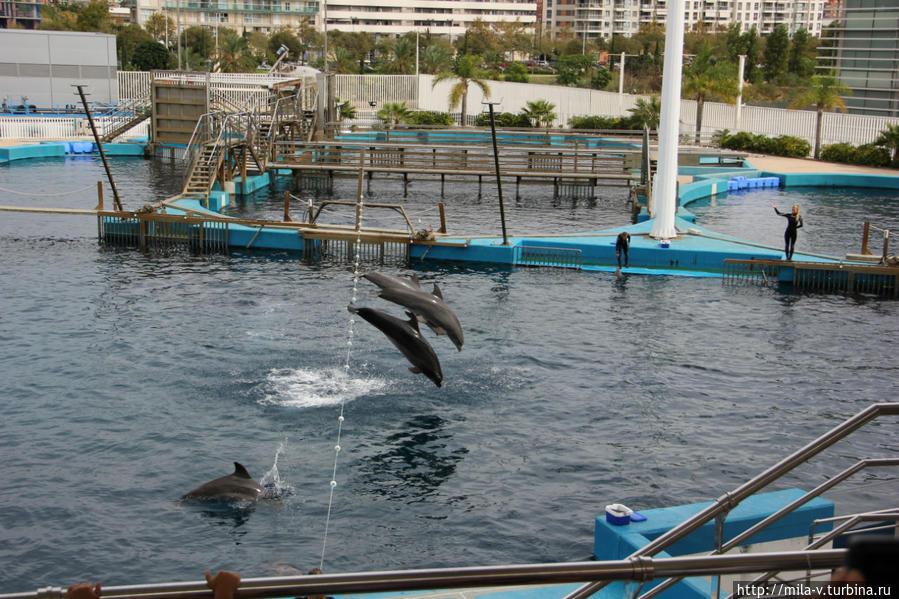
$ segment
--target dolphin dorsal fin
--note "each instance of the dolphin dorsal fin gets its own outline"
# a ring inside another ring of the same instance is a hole
[[[414,273],[411,279],[414,284],[416,287],[420,287],[420,285],[418,275],[417,273]]]
[[[244,466],[238,462],[234,462],[235,470],[232,476],[235,476],[248,479],[252,478]]]
[[[418,317],[414,314],[412,312],[406,311],[406,314],[409,318],[409,324],[415,331],[420,333],[418,322]]]
[[[437,284],[435,283],[433,287],[433,291],[432,294],[442,300],[443,300],[442,292],[441,291]]]

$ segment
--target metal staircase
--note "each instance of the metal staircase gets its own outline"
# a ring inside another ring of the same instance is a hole
[[[101,142],[108,143],[148,119],[152,113],[152,108],[148,99],[139,99],[119,103],[110,112],[97,114],[95,120],[99,125],[101,132]]]

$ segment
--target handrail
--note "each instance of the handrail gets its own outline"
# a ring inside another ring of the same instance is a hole
[[[742,543],[789,513],[842,482],[844,480],[868,467],[899,466],[899,459],[889,458],[860,460],[812,490],[807,492],[798,498],[741,533],[717,549],[713,550],[709,555],[723,554]],[[667,580],[641,595],[641,599],[650,599],[680,581],[681,577]],[[811,544],[805,549],[815,549],[822,544]]]
[[[732,491],[723,495],[703,510],[655,539],[629,556],[633,558],[654,554],[665,549],[715,518],[728,512],[743,500],[778,479],[782,476],[879,416],[892,415],[899,415],[899,403],[881,403],[872,405],[812,441],[806,445]],[[567,595],[564,599],[583,599],[591,596],[605,586],[607,583],[590,583]]]
[[[807,546],[804,550],[813,551],[831,541],[835,538],[850,530],[857,524],[864,522],[880,522],[891,519],[899,522],[899,509],[894,509],[889,513],[879,512],[863,514],[856,514],[848,517],[845,522],[817,540]],[[783,570],[772,570],[753,579],[749,584],[757,584],[769,580]],[[732,593],[725,599],[733,599],[736,595]]]
[[[299,596],[311,594],[340,594],[366,592],[389,592],[494,586],[571,583],[589,580],[628,580],[643,581],[674,575],[706,576],[719,574],[753,572],[775,568],[797,570],[833,568],[843,564],[846,550],[827,550],[810,552],[778,552],[719,556],[652,558],[644,556],[619,560],[456,568],[391,571],[305,576],[242,579],[234,597],[238,599],[256,599]],[[103,586],[103,599],[211,599],[212,592],[203,580],[188,582],[122,586]],[[2,594],[0,599],[64,599],[66,590],[61,587],[43,587],[34,592]]]

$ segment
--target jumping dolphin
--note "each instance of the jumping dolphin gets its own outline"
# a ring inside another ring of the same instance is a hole
[[[262,486],[253,479],[242,464],[234,462],[235,470],[232,474],[218,478],[206,483],[184,495],[180,500],[184,501],[197,500],[244,501],[255,501],[262,495]]]
[[[447,334],[459,351],[461,351],[464,340],[462,328],[457,316],[442,299],[442,294],[438,286],[434,284],[433,292],[429,293],[421,289],[412,289],[407,287],[395,286],[383,288],[377,293],[379,297],[405,307],[415,314],[419,321],[425,323],[438,335]]]
[[[420,289],[417,273],[410,279],[373,271],[366,273],[362,276],[377,285],[383,289],[391,287],[401,287],[416,290]]]
[[[417,318],[413,314],[406,312],[410,319],[406,321],[395,317],[379,310],[363,307],[359,308],[352,304],[348,306],[348,311],[357,314],[385,334],[388,338],[402,353],[412,365],[409,370],[414,373],[423,373],[440,388],[442,384],[442,373],[439,361],[433,349],[420,333]]]

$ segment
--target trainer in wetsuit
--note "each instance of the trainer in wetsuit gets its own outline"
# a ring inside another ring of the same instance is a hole
[[[800,210],[798,204],[793,204],[791,213],[782,213],[777,209],[775,203],[770,203],[777,214],[787,219],[787,227],[784,234],[786,260],[792,260],[792,257],[797,237],[797,229],[803,227],[803,222],[800,214]]]
[[[619,270],[621,267],[621,256],[623,250],[625,261],[625,267],[628,267],[628,252],[630,241],[630,235],[626,232],[622,232],[617,236],[616,243],[616,256]]]

